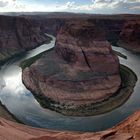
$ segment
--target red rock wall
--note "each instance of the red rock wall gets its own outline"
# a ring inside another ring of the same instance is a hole
[[[35,26],[33,22],[27,20],[27,19],[19,17],[12,17],[4,16],[0,16],[0,48],[1,52],[0,53],[0,61],[3,60],[7,60],[5,59],[9,58],[14,55],[23,51],[34,48],[46,40],[46,38],[45,36],[41,34],[40,28],[39,26]]]
[[[99,132],[93,133],[95,132],[86,133],[88,132],[83,133],[73,132],[59,131],[55,131],[46,129],[42,129],[34,128],[27,126],[19,124],[0,118],[0,140],[139,140],[140,138],[140,111],[138,111],[121,123],[116,126],[105,131]]]
[[[121,46],[125,48],[134,51],[132,52],[136,52],[139,53],[140,51],[140,20],[134,20],[132,21],[126,22],[124,25],[123,29],[121,30],[119,43],[120,45]]]

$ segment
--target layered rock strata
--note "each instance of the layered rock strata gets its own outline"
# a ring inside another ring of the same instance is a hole
[[[75,132],[57,131],[50,130],[46,129],[40,129],[34,128],[27,126],[19,124],[0,118],[0,140],[80,140],[78,139],[83,140],[139,140],[140,138],[140,111],[138,111],[135,113],[127,119],[118,125],[110,129],[100,132],[95,132],[97,133],[91,132],[92,133],[84,132],[86,133],[80,132],[82,133]]]
[[[120,46],[130,50],[131,51],[140,53],[139,52],[139,48],[140,48],[139,44],[140,32],[140,16],[138,15],[102,15],[84,14],[86,15],[80,14],[60,13],[50,13],[50,14],[34,16],[29,16],[31,17],[26,16],[28,20],[28,17],[30,20],[33,19],[36,21],[40,22],[41,28],[41,30],[52,34],[57,35],[62,26],[63,28],[64,24],[70,21],[81,21],[86,20],[90,23],[94,24],[98,24],[101,28],[102,26],[102,30],[105,31],[105,36],[108,41],[113,45]]]
[[[136,21],[132,21],[128,22],[125,23],[123,28],[121,32],[120,33],[120,38],[118,44],[123,47],[134,52],[139,53],[140,53],[140,20]]]
[[[30,22],[32,21],[26,19],[22,17],[16,17],[4,16],[0,16],[0,63],[6,60],[12,56],[33,48],[34,48],[39,45],[46,41],[48,39],[42,34],[41,33],[40,26],[36,25],[36,23]]]
[[[66,110],[66,112],[70,110],[76,110],[80,108],[84,108],[86,106],[90,106],[91,104],[103,101],[111,96],[117,92],[121,84],[119,60],[112,50],[110,44],[106,41],[104,32],[96,25],[91,24],[86,21],[82,22],[70,22],[65,25],[60,31],[57,36],[55,48],[54,50],[49,52],[39,60],[28,68],[23,71],[23,81],[26,86],[31,90],[38,95],[43,95],[46,100],[51,108],[57,111],[61,112],[62,110]],[[67,113],[62,112],[66,115]]]

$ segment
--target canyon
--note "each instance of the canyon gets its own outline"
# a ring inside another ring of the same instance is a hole
[[[42,101],[39,103],[43,102],[43,107],[52,109],[65,115],[73,115],[90,114],[82,112],[86,112],[85,107],[88,111],[92,112],[93,108],[89,109],[92,104],[98,103],[104,101],[115,94],[121,87],[120,69],[119,62],[113,51],[111,49],[111,45],[108,43],[124,45],[130,50],[134,52],[139,52],[139,17],[134,17],[133,19],[129,19],[127,16],[123,19],[119,17],[113,18],[109,16],[107,17],[102,17],[98,18],[85,16],[86,17],[62,17],[55,19],[52,14],[52,17],[47,17],[43,23],[41,29],[46,32],[56,35],[56,42],[54,50],[47,53],[37,61],[29,67],[23,70],[22,78],[24,83],[28,89],[32,91],[37,99]],[[129,42],[131,36],[134,36],[134,39]],[[129,35],[127,28],[130,30]],[[100,63],[103,61],[105,63]],[[126,38],[126,34],[128,35]]]
[[[64,26],[66,22],[73,21],[81,21],[81,22],[85,20],[92,24],[98,24],[102,29],[105,33],[106,38],[111,44],[120,46],[130,50],[131,51],[135,52],[139,52],[140,23],[140,19],[139,15],[117,15],[111,16],[103,15],[89,15],[87,14],[83,15],[79,14],[59,13],[51,13],[49,14],[45,14],[41,15],[39,14],[35,15],[31,15],[11,16],[0,16],[1,23],[0,24],[0,33],[1,31],[0,40],[0,47],[1,51],[0,56],[0,63],[4,62],[12,56],[19,54],[27,50],[34,48],[39,45],[44,43],[47,39],[49,41],[44,34],[44,33],[48,32],[46,33],[52,34],[56,36],[60,29]]]
[[[69,14],[63,13],[51,13],[46,16],[42,15],[34,16],[25,16],[25,18],[34,20],[37,21],[38,19],[41,26],[41,30],[45,32],[47,32],[56,36],[59,31],[64,25],[66,22],[75,21],[85,21],[85,20],[94,25],[94,24],[98,24],[102,29],[105,33],[106,39],[113,45],[124,47],[129,50],[137,53],[138,52],[139,54],[139,50],[140,26],[140,19],[139,15],[122,15],[101,15],[83,14],[85,15],[79,14],[73,14],[67,13]]]
[[[54,13],[46,16],[38,15],[34,16],[26,15],[18,17],[0,16],[1,21],[0,26],[0,62],[3,63],[14,55],[21,54],[25,51],[36,47],[39,45],[49,41],[50,39],[43,34],[45,33],[49,33],[57,36],[56,45],[55,49],[50,50],[48,53],[43,54],[41,58],[31,65],[23,70],[23,80],[26,86],[34,93],[40,93],[51,97],[56,103],[62,101],[62,104],[71,108],[73,104],[77,107],[90,104],[94,101],[94,103],[101,101],[109,97],[117,91],[120,87],[121,81],[119,73],[119,62],[117,57],[112,50],[110,43],[123,47],[138,54],[140,50],[139,42],[140,34],[140,17],[137,15],[133,16],[129,15],[107,16],[98,16],[86,15],[82,16],[74,14],[65,16],[61,13],[59,16]],[[43,140],[47,139],[54,140],[64,139],[75,140],[81,139],[86,140],[90,139],[103,140],[113,139],[128,140],[130,139],[139,140],[139,120],[140,112],[138,111],[123,122],[116,126],[103,132],[91,133],[56,131],[44,129],[33,128],[19,124],[0,118],[0,139],[4,139],[11,140],[11,138],[16,140]],[[87,96],[75,94],[77,100],[71,102],[73,91],[67,90],[74,86],[76,91],[78,90],[81,92],[86,93]],[[95,89],[100,91],[103,87],[103,91],[104,95],[102,96],[97,93],[97,96],[88,97],[90,93],[87,89],[90,89],[91,93]],[[82,81],[88,78],[92,80],[90,82],[84,82]],[[53,96],[46,91],[45,88],[49,88]],[[63,96],[58,96],[58,88]],[[48,66],[55,69],[50,71],[48,70]],[[96,87],[92,85],[94,81],[96,83]],[[79,73],[80,73],[85,74],[83,78]],[[95,76],[97,80],[92,81]],[[73,84],[78,80],[78,84]],[[81,101],[81,97],[86,100]],[[65,96],[67,91],[70,93]],[[43,87],[42,89],[38,88],[39,86]],[[88,40],[84,38],[88,36]],[[104,62],[100,66],[100,62]]]
[[[4,63],[5,61],[18,54],[24,53],[26,51],[34,48],[48,40],[49,40],[45,35],[41,33],[40,28],[36,23],[33,24],[32,22],[22,17],[1,16],[0,16],[0,51],[0,64]]]

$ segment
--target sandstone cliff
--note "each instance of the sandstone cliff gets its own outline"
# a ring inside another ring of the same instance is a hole
[[[40,30],[40,26],[39,26],[32,22],[24,18],[20,17],[16,17],[0,16],[0,62],[2,62],[6,60],[12,56],[16,54],[20,54],[18,53],[23,52],[26,50],[28,50],[34,48],[44,42],[47,38],[43,35],[42,35]]]
[[[123,47],[134,52],[139,53],[140,53],[140,20],[132,20],[134,21],[130,21],[125,23],[123,28],[120,33],[120,36],[118,44]]]
[[[51,130],[34,128],[27,126],[19,124],[0,118],[0,140],[140,140],[140,111],[139,111],[135,113],[127,119],[118,125],[112,128],[105,131],[99,132],[94,133],[94,132],[89,133],[77,132],[56,131]]]
[[[94,103],[100,102],[108,98],[118,91],[120,87],[121,81],[119,70],[119,61],[117,57],[111,49],[111,45],[107,42],[105,38],[105,34],[100,27],[96,24],[94,25],[89,23],[85,20],[86,21],[67,22],[60,31],[57,36],[56,43],[54,51],[49,52],[34,64],[27,68],[23,72],[23,82],[30,90],[39,95],[44,95],[46,102],[50,102],[49,108],[56,110],[65,114],[71,110],[75,111],[79,110],[84,111],[85,106],[89,106]]]
[[[29,15],[24,17],[28,19],[29,20],[33,20],[36,22],[38,22],[41,28],[42,32],[47,32],[51,34],[56,35],[64,24],[71,21],[80,21],[85,20],[94,25],[94,24],[98,24],[101,28],[102,26],[102,30],[105,31],[105,36],[108,41],[113,45],[120,46],[130,50],[131,51],[140,53],[139,52],[139,48],[140,48],[139,44],[140,32],[139,30],[140,26],[140,16],[138,15],[102,15],[84,14],[56,13],[50,13],[48,14],[38,15],[32,16],[34,15],[29,16]]]

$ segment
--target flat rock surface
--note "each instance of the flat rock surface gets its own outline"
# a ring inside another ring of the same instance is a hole
[[[93,133],[86,133],[62,131],[55,131],[51,130],[34,128],[27,126],[19,124],[0,118],[0,140],[80,140],[78,139],[83,140],[140,140],[140,111],[138,111],[135,113],[127,119],[118,125],[112,128],[105,131]]]

